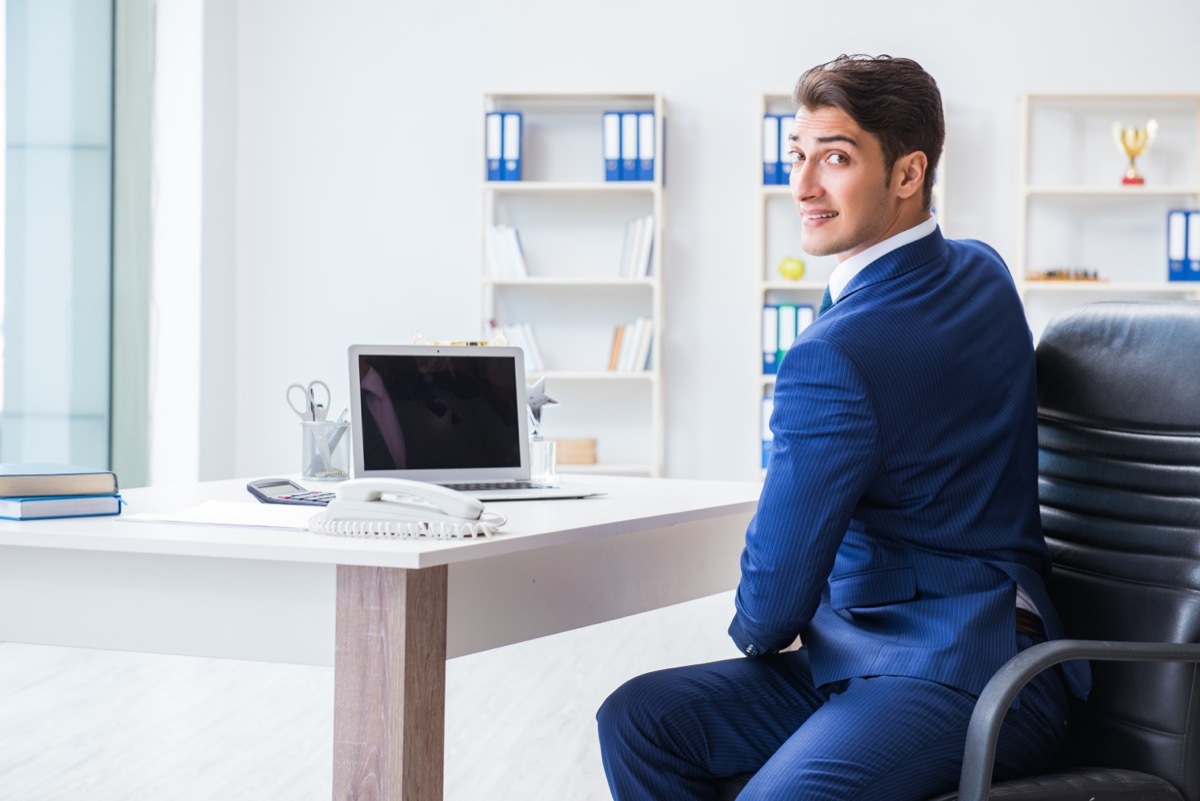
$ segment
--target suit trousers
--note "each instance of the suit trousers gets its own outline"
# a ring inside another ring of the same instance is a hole
[[[895,676],[857,678],[815,687],[806,650],[668,669],[639,676],[622,685],[605,701],[597,715],[603,765],[615,801],[717,801],[716,779],[754,772],[738,801],[922,801],[957,788],[966,732],[976,696],[929,680]],[[1048,670],[1027,685],[1006,717],[999,739],[995,773],[997,779],[1036,774],[1050,767],[1067,728],[1068,696],[1059,670]],[[1018,633],[1019,649],[1042,639]]]

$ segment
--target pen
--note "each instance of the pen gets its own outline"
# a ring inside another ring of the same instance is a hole
[[[332,456],[346,429],[341,426],[348,414],[349,408],[345,406],[335,422],[338,427],[323,440],[317,440],[318,444],[317,453],[313,455],[310,465],[310,473],[315,474],[326,472],[332,469]]]
[[[330,435],[329,442],[329,449],[331,453],[336,447],[345,430],[340,425],[345,419],[348,414],[348,407],[344,407],[335,422],[340,426]]]

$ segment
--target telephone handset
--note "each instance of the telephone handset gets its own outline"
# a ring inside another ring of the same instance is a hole
[[[435,539],[489,537],[507,521],[503,516],[485,511],[482,503],[471,497],[435,484],[399,479],[377,478],[348,480],[336,488],[335,497],[322,512],[309,519],[309,529],[317,533],[350,536],[398,537],[405,538],[423,537]]]

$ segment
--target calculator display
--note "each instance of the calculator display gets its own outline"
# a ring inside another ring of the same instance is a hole
[[[294,504],[312,506],[326,506],[335,496],[334,492],[309,490],[287,479],[261,479],[247,483],[247,490],[260,501],[266,503]]]
[[[260,492],[271,497],[278,497],[284,495],[291,495],[306,492],[305,489],[287,481],[280,481],[282,482],[267,484],[258,484],[256,485]]]

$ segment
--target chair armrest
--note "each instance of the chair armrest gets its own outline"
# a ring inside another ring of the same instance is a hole
[[[1063,662],[1078,659],[1137,662],[1183,662],[1200,663],[1200,644],[1182,643],[1156,643],[1074,640],[1056,640],[1037,644],[1020,652],[1001,667],[988,682],[975,705],[966,736],[958,797],[958,801],[986,801],[990,788],[998,736],[1004,717],[1013,701],[1026,684],[1042,671]]]

